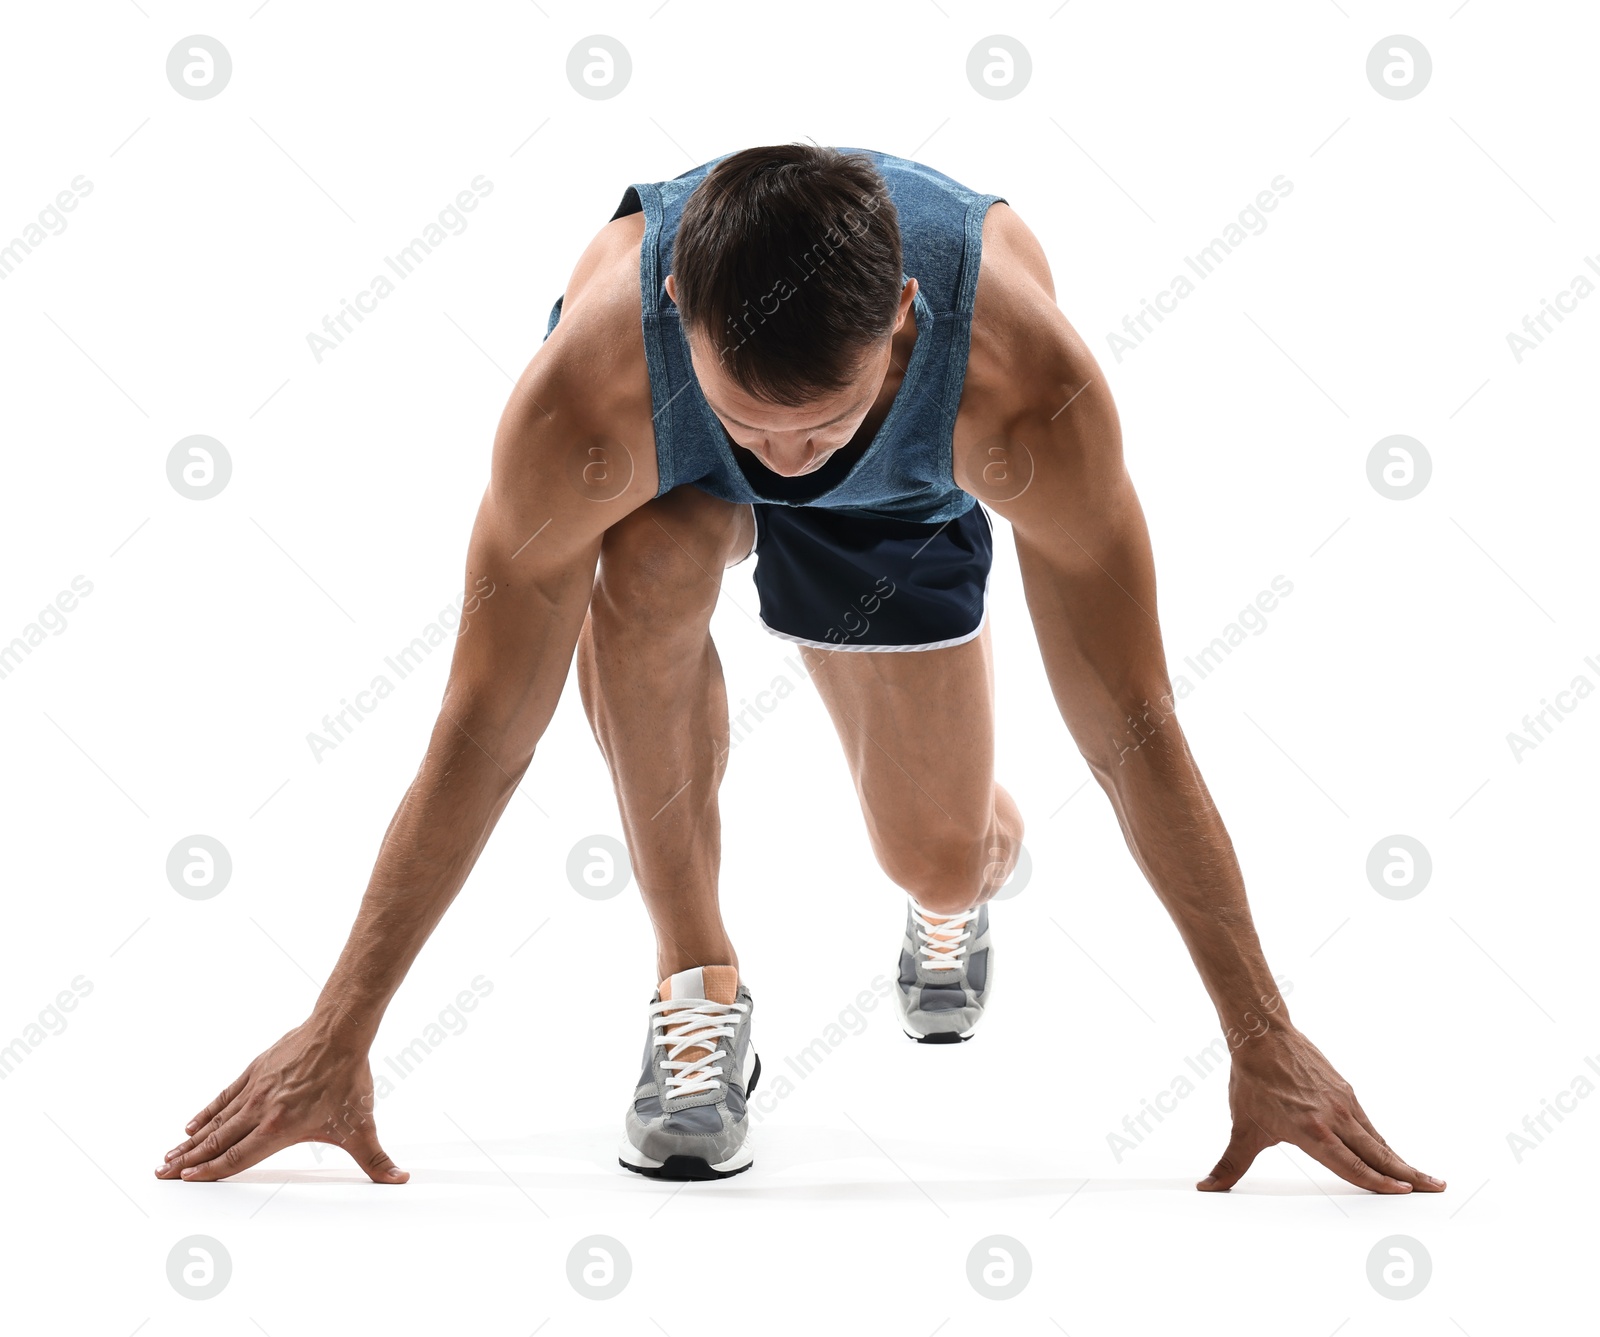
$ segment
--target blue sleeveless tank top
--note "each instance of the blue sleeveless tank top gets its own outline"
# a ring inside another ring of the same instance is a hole
[[[866,449],[851,461],[836,456],[814,474],[791,480],[772,473],[732,441],[700,392],[675,304],[668,298],[663,282],[671,270],[673,242],[687,197],[718,160],[703,164],[668,182],[630,185],[612,220],[643,211],[646,222],[640,261],[643,335],[651,384],[660,494],[687,483],[730,502],[814,506],[918,522],[944,522],[965,514],[976,502],[953,479],[952,437],[968,360],[971,315],[979,276],[983,223],[988,207],[1003,197],[974,193],[947,176],[916,162],[869,150],[840,149],[868,157],[884,180],[897,212],[906,276],[919,280],[913,308],[918,337],[888,414]],[[559,321],[560,298],[549,317],[546,338]]]

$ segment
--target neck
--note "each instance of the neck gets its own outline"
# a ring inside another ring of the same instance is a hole
[[[899,330],[892,336],[889,364],[873,405],[850,444],[869,442],[885,419],[901,384],[918,336],[914,315],[908,311],[906,319]]]

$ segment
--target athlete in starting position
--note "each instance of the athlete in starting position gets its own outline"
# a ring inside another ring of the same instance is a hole
[[[634,186],[583,254],[502,417],[466,563],[468,588],[492,590],[457,641],[445,698],[423,763],[390,825],[350,938],[309,1019],[271,1046],[193,1120],[157,1176],[205,1181],[231,1175],[298,1141],[343,1145],[378,1183],[406,1180],[377,1141],[368,1053],[387,1003],[468,875],[549,723],[576,649],[582,700],[614,780],[634,871],[657,933],[660,984],[650,1007],[643,1072],[626,1109],[622,1164],[660,1178],[716,1178],[750,1167],[746,1101],[760,1071],[750,1040],[752,999],[718,911],[719,787],[729,748],[728,700],[709,626],[723,570],[754,552],[762,622],[795,643],[842,740],[878,861],[910,898],[894,989],[905,1032],[924,1043],[967,1040],[982,1017],[995,971],[987,902],[1012,872],[1023,828],[1017,806],[993,778],[993,678],[984,600],[992,548],[987,506],[1012,525],[1029,610],[1058,709],[1114,809],[1132,854],[1176,923],[1230,1040],[1232,1138],[1200,1189],[1227,1190],[1266,1146],[1290,1141],[1349,1182],[1382,1193],[1444,1188],[1391,1151],[1338,1071],[1291,1022],[1258,943],[1233,849],[1171,708],[1147,529],[1123,460],[1117,412],[1093,358],[1057,307],[1042,247],[1006,202],[892,155],[794,145],[741,151],[663,183]]]

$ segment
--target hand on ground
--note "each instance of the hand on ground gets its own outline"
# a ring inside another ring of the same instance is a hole
[[[1390,1149],[1365,1113],[1350,1086],[1306,1037],[1291,1027],[1275,1025],[1270,1031],[1247,1039],[1233,1052],[1229,1093],[1233,1127],[1230,1142],[1213,1171],[1196,1186],[1202,1191],[1225,1191],[1238,1182],[1261,1151],[1283,1141],[1296,1145],[1346,1181],[1377,1193],[1440,1192],[1446,1183],[1414,1168]]]
[[[374,1183],[405,1183],[410,1175],[396,1166],[378,1142],[373,1116],[374,1086],[366,1050],[331,1035],[326,1028],[309,1023],[288,1033],[256,1058],[242,1074],[187,1124],[188,1138],[168,1153],[155,1173],[158,1178],[202,1182],[222,1179],[254,1165],[283,1148],[308,1140],[343,1147]]]

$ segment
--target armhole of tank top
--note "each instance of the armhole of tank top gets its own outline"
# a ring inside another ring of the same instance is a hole
[[[993,195],[978,195],[973,197],[965,216],[965,230],[960,279],[956,303],[957,312],[968,317],[972,314],[980,273],[983,242],[982,233],[988,210],[993,204],[1005,202],[1004,197]]]
[[[954,432],[964,388],[971,337],[971,321],[982,257],[982,230],[989,207],[1004,197],[976,194],[971,199],[964,216],[964,241],[951,338],[960,342],[959,357],[951,356],[944,391],[944,403],[955,405],[949,412],[950,431],[942,443],[941,471],[955,490],[965,492],[954,477]]]
[[[631,184],[626,190],[620,202],[609,221],[616,221],[642,211],[644,207],[640,199],[638,188]]]
[[[656,403],[658,387],[665,388],[670,380],[667,355],[662,345],[662,324],[657,306],[661,283],[659,243],[663,212],[659,187],[652,184],[630,186],[619,206],[619,217],[642,211],[645,218],[645,230],[641,241],[640,272],[641,325],[651,386],[652,432],[658,470],[658,498],[675,485],[674,452],[670,414],[662,413],[667,405]],[[621,212],[631,204],[638,206]]]

